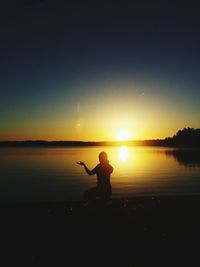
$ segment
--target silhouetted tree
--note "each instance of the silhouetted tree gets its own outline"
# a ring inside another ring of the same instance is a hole
[[[183,129],[178,131],[172,138],[169,137],[165,139],[165,141],[166,145],[181,146],[200,146],[200,129],[196,129],[188,127],[189,128],[183,128]]]

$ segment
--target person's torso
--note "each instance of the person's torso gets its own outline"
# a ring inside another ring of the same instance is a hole
[[[97,181],[97,185],[100,187],[103,187],[110,186],[110,176],[113,170],[112,166],[108,164],[102,165],[103,164],[98,164],[96,168]]]

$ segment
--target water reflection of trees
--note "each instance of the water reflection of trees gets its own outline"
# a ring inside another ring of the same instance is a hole
[[[181,165],[183,165],[187,167],[196,167],[200,166],[200,150],[190,149],[178,149],[176,150],[169,150],[165,151],[165,153],[167,156],[171,156],[174,157],[177,162]]]

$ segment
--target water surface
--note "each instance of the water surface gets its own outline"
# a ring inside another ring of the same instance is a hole
[[[98,155],[100,151],[106,151],[109,156],[110,164],[115,168],[111,178],[113,190],[113,197],[147,196],[164,195],[183,195],[200,194],[200,163],[199,150],[184,150],[169,148],[153,147],[76,147],[74,148],[0,148],[0,201],[5,202],[54,201],[81,200],[84,192],[91,187],[96,185],[96,176],[87,176],[82,167],[75,163],[80,160],[83,161],[92,169],[98,162]]]

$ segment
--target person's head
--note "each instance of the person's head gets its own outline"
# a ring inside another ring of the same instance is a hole
[[[99,162],[102,164],[108,163],[108,158],[107,153],[103,151],[104,152],[100,152],[99,157]]]

